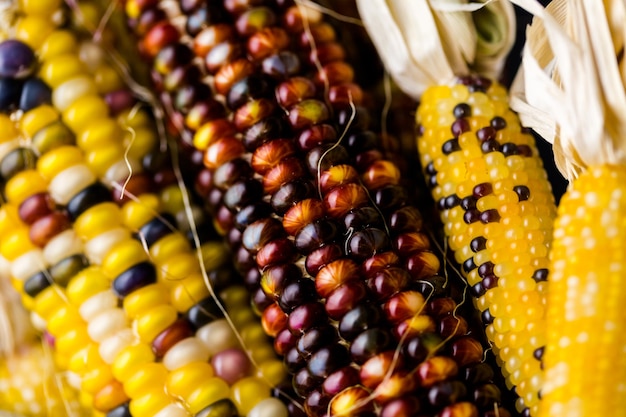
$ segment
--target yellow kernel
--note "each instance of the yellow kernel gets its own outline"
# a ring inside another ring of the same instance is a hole
[[[28,197],[35,194],[47,191],[47,184],[45,180],[38,171],[32,169],[19,172],[8,181],[5,186],[5,192],[7,200],[11,203],[15,204],[19,204]]]
[[[134,323],[136,331],[143,343],[151,343],[156,336],[176,321],[177,317],[177,312],[170,304],[162,304],[140,314]]]
[[[206,380],[214,376],[214,370],[210,363],[206,362],[192,362],[169,373],[165,385],[168,393],[173,396],[184,398],[188,398],[194,390]]]
[[[104,274],[113,279],[132,266],[144,261],[148,260],[148,258],[144,248],[139,241],[133,239],[129,239],[115,244],[103,259],[101,267]]]
[[[79,164],[83,162],[83,153],[76,146],[62,146],[52,150],[41,156],[37,162],[37,169],[43,177],[49,181],[62,171],[71,166]]]
[[[74,133],[79,134],[84,130],[95,123],[99,123],[99,120],[108,118],[109,109],[107,104],[99,95],[86,95],[77,99],[67,108],[63,111],[63,119],[66,124]]]
[[[167,288],[161,284],[158,283],[145,286],[133,292],[124,298],[123,305],[126,315],[131,319],[135,319],[140,316],[143,312],[155,307],[169,303],[169,294]]]
[[[128,346],[121,350],[117,355],[111,367],[113,374],[117,380],[124,381],[131,377],[136,368],[145,363],[154,362],[154,353],[153,353],[150,345],[145,343],[140,343],[134,345]]]
[[[50,16],[48,15],[44,16],[30,15],[19,20],[16,26],[15,33],[15,38],[20,40],[27,44],[34,50],[39,50],[40,47],[46,39],[54,30],[54,26],[50,21]]]
[[[197,385],[195,390],[191,392],[187,398],[185,398],[189,411],[194,415],[204,408],[222,399],[229,398],[230,396],[230,388],[226,382],[220,378],[217,377],[205,378],[199,385]]]
[[[40,71],[40,76],[50,87],[54,89],[63,83],[81,74],[85,74],[86,68],[75,53],[71,52],[72,53],[61,54],[53,57],[44,63]]]
[[[126,226],[132,230],[137,230],[154,218],[160,207],[160,202],[157,196],[153,194],[144,194],[137,197],[137,201],[133,200],[128,202],[124,205],[122,210],[123,222]]]

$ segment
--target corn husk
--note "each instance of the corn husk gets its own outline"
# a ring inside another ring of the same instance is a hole
[[[567,179],[572,180],[588,166],[605,163],[612,164],[626,164],[626,75],[624,57],[624,44],[626,37],[626,0],[555,0],[544,10],[535,0],[512,0],[536,16],[527,32],[527,41],[523,54],[522,67],[513,85],[511,93],[511,107],[519,113],[523,124],[534,129],[553,145],[557,167]]]
[[[476,73],[492,78],[497,78],[502,70],[507,56],[515,40],[515,17],[513,6],[506,0],[474,2],[467,0],[356,0],[360,16],[389,73],[403,91],[417,100],[428,86],[451,83],[456,77]]]

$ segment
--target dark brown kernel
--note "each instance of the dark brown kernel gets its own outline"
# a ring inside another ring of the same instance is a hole
[[[518,201],[525,201],[529,199],[530,197],[530,191],[528,187],[523,185],[518,185],[513,187],[513,191],[518,195]]]
[[[490,209],[480,213],[480,221],[485,224],[495,222],[499,222],[500,218],[500,215],[497,209]]]

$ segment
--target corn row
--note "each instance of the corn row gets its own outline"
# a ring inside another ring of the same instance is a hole
[[[548,272],[548,255],[556,209],[550,186],[532,135],[520,127],[519,118],[508,108],[506,92],[502,86],[482,78],[466,77],[453,86],[435,86],[425,91],[417,116],[419,133],[418,148],[427,181],[440,211],[449,246],[471,288],[476,307],[481,311],[487,335],[492,344],[509,387],[514,387],[520,398],[516,408],[525,415],[536,415],[542,379],[540,362],[545,342],[545,302]]]
[[[75,193],[56,187],[57,193],[50,193],[56,203],[61,203],[75,222],[74,233],[85,242],[85,248],[92,265],[75,276],[68,270],[62,280],[67,284],[67,297],[73,306],[54,312],[56,306],[66,304],[63,299],[55,299],[61,292],[58,282],[34,295],[34,308],[54,335],[63,330],[50,325],[66,326],[68,315],[76,320],[70,332],[79,331],[81,318],[89,321],[79,338],[56,337],[55,344],[73,351],[61,342],[87,346],[67,356],[70,368],[81,367],[84,375],[87,367],[90,385],[82,380],[83,390],[94,389],[94,407],[111,415],[187,415],[208,407],[228,408],[234,413],[246,414],[258,402],[269,396],[266,382],[245,372],[224,379],[223,373],[233,372],[233,361],[245,368],[247,356],[232,345],[237,342],[225,320],[214,320],[202,313],[210,306],[211,298],[196,305],[198,298],[208,297],[195,257],[184,237],[170,233],[165,224],[154,217],[157,208],[174,208],[177,214],[181,211],[179,191],[166,183],[163,204],[150,192],[152,178],[138,173],[125,182],[125,193],[114,186],[112,195],[100,185],[94,184]],[[62,172],[83,165],[82,156],[69,145],[51,150],[37,161],[37,170],[22,171],[15,175],[50,178],[49,190]],[[78,116],[64,109],[64,120],[74,131],[87,155],[82,138],[99,135],[84,124],[84,115],[103,117],[105,126],[107,119],[104,113],[93,112],[93,106]],[[203,366],[203,378],[213,369],[206,361],[212,353],[216,377],[198,386],[188,378],[191,365]],[[224,304],[238,312],[243,324],[251,317],[241,305],[242,296],[233,288]],[[247,332],[250,342],[255,342],[259,352],[251,352],[259,361],[273,354],[270,347],[263,349],[263,342],[251,323]],[[201,248],[209,266],[218,267],[224,254],[219,245],[207,245]],[[52,93],[64,97],[62,88],[70,82],[74,88],[70,92],[87,89],[75,79],[85,76],[69,72]],[[258,376],[277,384],[281,377],[281,367],[271,366],[271,360]],[[10,204],[27,193],[13,177],[7,183]],[[281,404],[268,398],[256,413],[280,413]],[[130,230],[137,230],[139,239],[150,248],[150,262],[141,242],[130,236]],[[117,181],[110,167],[101,171],[107,179]],[[70,176],[91,183],[95,177],[84,170],[85,178]],[[96,104],[96,95],[87,98],[71,97],[75,101],[90,99]],[[181,313],[193,314],[188,321],[177,317]],[[117,306],[117,296],[124,300],[123,310]],[[36,222],[45,218],[30,210]],[[131,191],[139,200],[126,201]],[[228,283],[231,279],[228,275],[216,277]],[[137,343],[132,339],[135,331],[141,340]],[[194,327],[203,324],[193,338]],[[156,353],[163,363],[153,362]],[[141,131],[141,126],[132,126],[134,132]],[[231,348],[229,353],[221,353],[222,348]],[[210,340],[221,334],[224,338]],[[217,270],[210,273],[228,274]],[[174,385],[165,387],[168,380]],[[232,390],[233,401],[228,400]],[[121,204],[121,209],[111,202]]]
[[[304,15],[291,1],[219,2],[128,2],[125,7],[132,26],[141,39],[139,48],[153,63],[152,76],[175,125],[204,156],[205,169],[197,177],[197,189],[205,196],[219,229],[234,250],[237,265],[251,291],[266,332],[275,338],[275,345],[293,376],[294,390],[304,401],[307,415],[399,415],[404,414],[493,415],[500,393],[490,381],[492,372],[482,361],[482,345],[467,333],[466,322],[455,313],[456,302],[446,296],[445,279],[436,275],[440,262],[428,249],[428,237],[419,232],[421,217],[412,207],[404,207],[402,191],[396,187],[398,169],[380,158],[375,135],[364,131],[366,114],[359,112],[353,121],[351,105],[359,102],[363,93],[352,81],[354,71],[343,61],[344,51],[335,41],[335,31],[310,9]],[[341,129],[350,125],[358,133],[340,141]]]

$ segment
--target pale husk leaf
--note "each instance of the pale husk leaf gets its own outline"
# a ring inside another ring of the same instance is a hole
[[[357,5],[361,18],[389,73],[402,90],[417,100],[426,88],[432,85],[451,83],[456,77],[475,72],[492,78],[498,76],[515,39],[515,17],[512,5],[506,0],[493,0],[477,3],[466,0],[357,0]]]
[[[511,93],[511,107],[520,114],[523,124],[536,130],[553,145],[555,160],[559,169],[567,179],[573,179],[587,166],[605,163],[616,164],[626,163],[626,96],[624,88],[624,62],[617,59],[623,54],[624,38],[624,19],[626,8],[624,0],[586,1],[580,0],[555,0],[544,10],[535,0],[512,0],[536,15],[527,33],[527,42],[523,55],[522,67]]]

